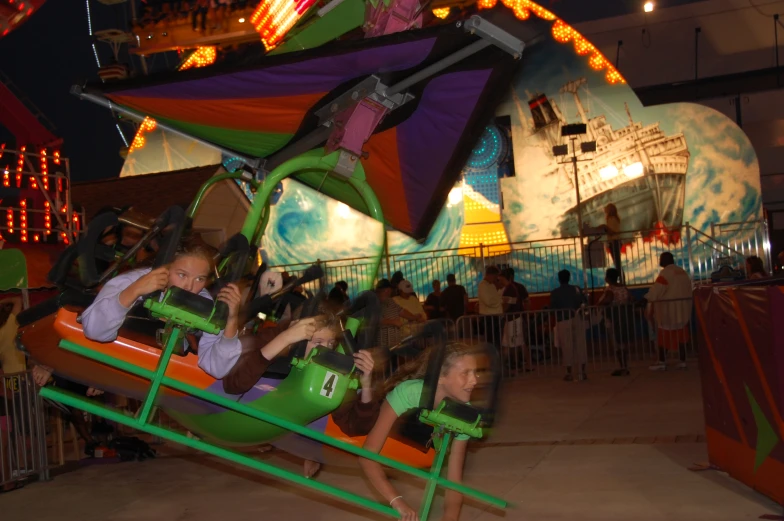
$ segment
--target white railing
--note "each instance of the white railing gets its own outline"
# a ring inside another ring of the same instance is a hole
[[[762,221],[718,223],[711,226],[711,237],[747,258],[753,255],[762,259],[768,272],[773,272],[772,255],[769,238],[769,230],[767,221]]]
[[[530,293],[547,293],[557,286],[557,272],[567,268],[572,274],[572,282],[587,289],[604,287],[605,269],[614,265],[605,239],[585,238],[581,249],[579,237],[486,246],[388,254],[382,260],[378,278],[390,278],[394,272],[401,271],[412,283],[417,293],[422,299],[431,291],[431,281],[438,278],[444,286],[447,273],[455,274],[458,284],[464,285],[470,297],[475,297],[486,266],[496,265],[515,268],[515,280],[525,285]],[[770,264],[770,251],[766,225],[762,220],[737,225],[729,223],[714,226],[714,237],[687,225],[668,231],[639,231],[623,233],[621,265],[627,285],[651,285],[659,272],[659,255],[666,251],[672,252],[677,264],[687,270],[697,285],[709,281],[712,273],[726,262],[742,272],[745,268],[745,257],[758,255]],[[321,286],[328,289],[342,279],[348,283],[350,296],[355,296],[359,289],[359,281],[364,280],[372,267],[372,257],[320,261],[326,272],[324,279],[311,283],[308,289],[314,290]],[[309,262],[272,266],[274,270],[297,274],[318,259]],[[598,250],[598,255],[587,254],[591,248]]]

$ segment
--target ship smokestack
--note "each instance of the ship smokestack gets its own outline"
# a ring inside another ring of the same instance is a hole
[[[550,101],[544,93],[539,95],[535,95],[529,102],[529,108],[533,117],[535,129],[538,130],[547,126],[553,123],[558,123],[558,119]]]

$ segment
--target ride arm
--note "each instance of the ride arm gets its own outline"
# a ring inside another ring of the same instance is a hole
[[[447,479],[457,483],[462,483],[464,465],[468,442],[465,440],[455,440],[452,444],[448,462]],[[463,499],[462,494],[451,490],[446,490],[445,494],[444,513],[441,521],[458,521],[462,505]]]
[[[148,269],[127,272],[116,277],[107,282],[100,291],[91,305],[81,314],[81,321],[85,338],[99,342],[111,342],[115,340],[128,312],[135,302],[131,302],[129,306],[125,306],[121,303],[120,295],[135,282],[151,270]]]

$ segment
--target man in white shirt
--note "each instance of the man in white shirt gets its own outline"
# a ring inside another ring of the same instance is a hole
[[[660,264],[662,268],[654,284],[645,297],[648,302],[646,313],[650,319],[652,315],[657,325],[657,341],[659,348],[659,363],[650,366],[650,370],[666,370],[666,351],[679,351],[679,369],[686,369],[686,346],[690,339],[689,327],[692,311],[692,282],[687,272],[675,264],[672,252],[663,252],[660,257]]]
[[[480,332],[484,333],[486,341],[492,345],[500,347],[500,320],[503,314],[503,308],[502,295],[498,288],[497,283],[499,272],[498,268],[494,266],[486,267],[484,279],[480,283],[478,289],[479,314],[483,316],[480,320]]]

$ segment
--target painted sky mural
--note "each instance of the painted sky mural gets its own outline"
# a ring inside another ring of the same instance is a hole
[[[684,256],[683,241],[676,230],[686,223],[705,233],[712,223],[753,221],[761,218],[759,170],[754,150],[742,130],[724,115],[698,104],[677,104],[644,108],[628,84],[607,84],[605,73],[592,70],[585,56],[575,54],[573,44],[563,44],[551,39],[527,51],[525,67],[508,91],[497,94],[506,98],[496,115],[511,121],[511,157],[514,175],[509,177],[509,168],[490,167],[491,176],[499,172],[500,204],[462,182],[457,183],[428,238],[421,243],[392,230],[388,236],[392,272],[400,268],[415,284],[418,294],[427,294],[432,278],[444,279],[448,272],[455,272],[469,288],[474,288],[480,278],[481,258],[456,249],[466,244],[466,204],[479,202],[492,213],[499,209],[507,239],[514,243],[526,242],[510,254],[496,256],[493,261],[517,267],[518,279],[537,292],[555,287],[557,270],[567,268],[581,280],[583,267],[574,250],[574,241],[558,238],[577,234],[575,181],[571,163],[559,165],[567,157],[554,158],[551,146],[569,142],[560,136],[560,124],[586,122],[589,134],[579,139],[597,141],[597,152],[578,155],[593,160],[578,163],[584,223],[592,227],[603,224],[603,206],[611,201],[618,206],[623,228],[627,233],[628,282],[645,282],[656,267],[649,260],[665,249]],[[272,265],[367,256],[382,243],[383,225],[294,181],[284,181],[282,195],[273,209],[271,222],[264,243],[264,254]],[[589,285],[602,286],[603,269],[588,270]],[[353,268],[336,269],[330,278],[351,280]],[[431,261],[431,250],[441,250],[438,263]],[[659,240],[662,230],[671,232],[663,243]],[[633,229],[659,232],[632,233]]]

